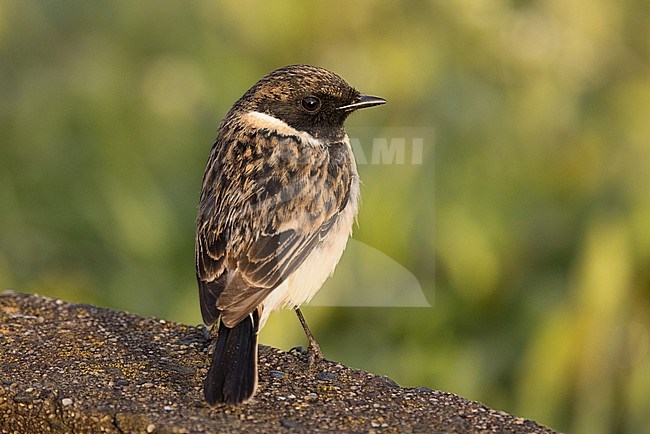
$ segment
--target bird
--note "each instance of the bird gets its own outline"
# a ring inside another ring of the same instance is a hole
[[[324,68],[307,65],[289,65],[270,72],[257,81],[231,108],[221,122],[204,171],[197,214],[195,246],[196,272],[202,318],[216,336],[212,360],[203,384],[204,397],[209,405],[226,404],[237,405],[250,401],[257,388],[258,333],[272,312],[284,308],[294,308],[308,339],[310,356],[322,359],[322,353],[298,306],[309,301],[333,272],[345,248],[357,215],[359,199],[359,176],[349,139],[344,129],[344,120],[357,110],[387,103],[385,99],[361,93],[336,74]]]

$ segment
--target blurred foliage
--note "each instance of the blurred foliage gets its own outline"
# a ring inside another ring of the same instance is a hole
[[[311,63],[332,69],[363,91],[385,97],[389,104],[351,118],[349,127],[375,127],[378,137],[394,128],[434,127],[436,140],[425,142],[422,165],[361,165],[364,199],[355,238],[393,258],[416,276],[433,308],[307,308],[307,315],[329,358],[390,376],[403,385],[421,385],[448,390],[560,429],[575,432],[650,432],[650,38],[649,1],[472,0],[413,2],[111,1],[4,1],[0,2],[0,288],[34,292],[192,323],[200,323],[193,269],[193,225],[201,175],[218,123],[231,104],[264,73],[288,63]],[[291,311],[272,316],[261,341],[286,348],[305,341]]]

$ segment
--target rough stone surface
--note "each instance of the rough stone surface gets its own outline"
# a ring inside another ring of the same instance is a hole
[[[325,360],[310,372],[303,356],[260,345],[260,386],[254,401],[238,407],[224,406],[210,407],[202,401],[201,384],[209,363],[208,344],[203,329],[87,305],[73,304],[46,297],[5,292],[0,297],[0,428],[3,433],[82,432],[136,432],[159,433],[240,432],[513,432],[547,433],[552,431],[529,420],[521,419],[449,393],[423,388],[401,388],[390,379]]]

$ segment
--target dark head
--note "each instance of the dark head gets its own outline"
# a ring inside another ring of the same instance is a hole
[[[349,85],[339,76],[325,69],[307,65],[291,65],[276,70],[261,78],[236,104],[233,109],[240,113],[253,110],[267,114],[283,121],[298,131],[304,131],[317,138],[336,137],[343,134],[343,124],[348,115],[358,109],[383,104],[387,101],[381,98],[364,95]]]

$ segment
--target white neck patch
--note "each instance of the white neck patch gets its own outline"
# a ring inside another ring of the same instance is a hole
[[[294,136],[309,140],[313,140],[312,136],[306,132],[301,132],[290,126],[285,122],[277,118],[267,114],[256,111],[250,111],[242,116],[242,120],[249,125],[253,126],[256,129],[274,129],[280,134]]]

